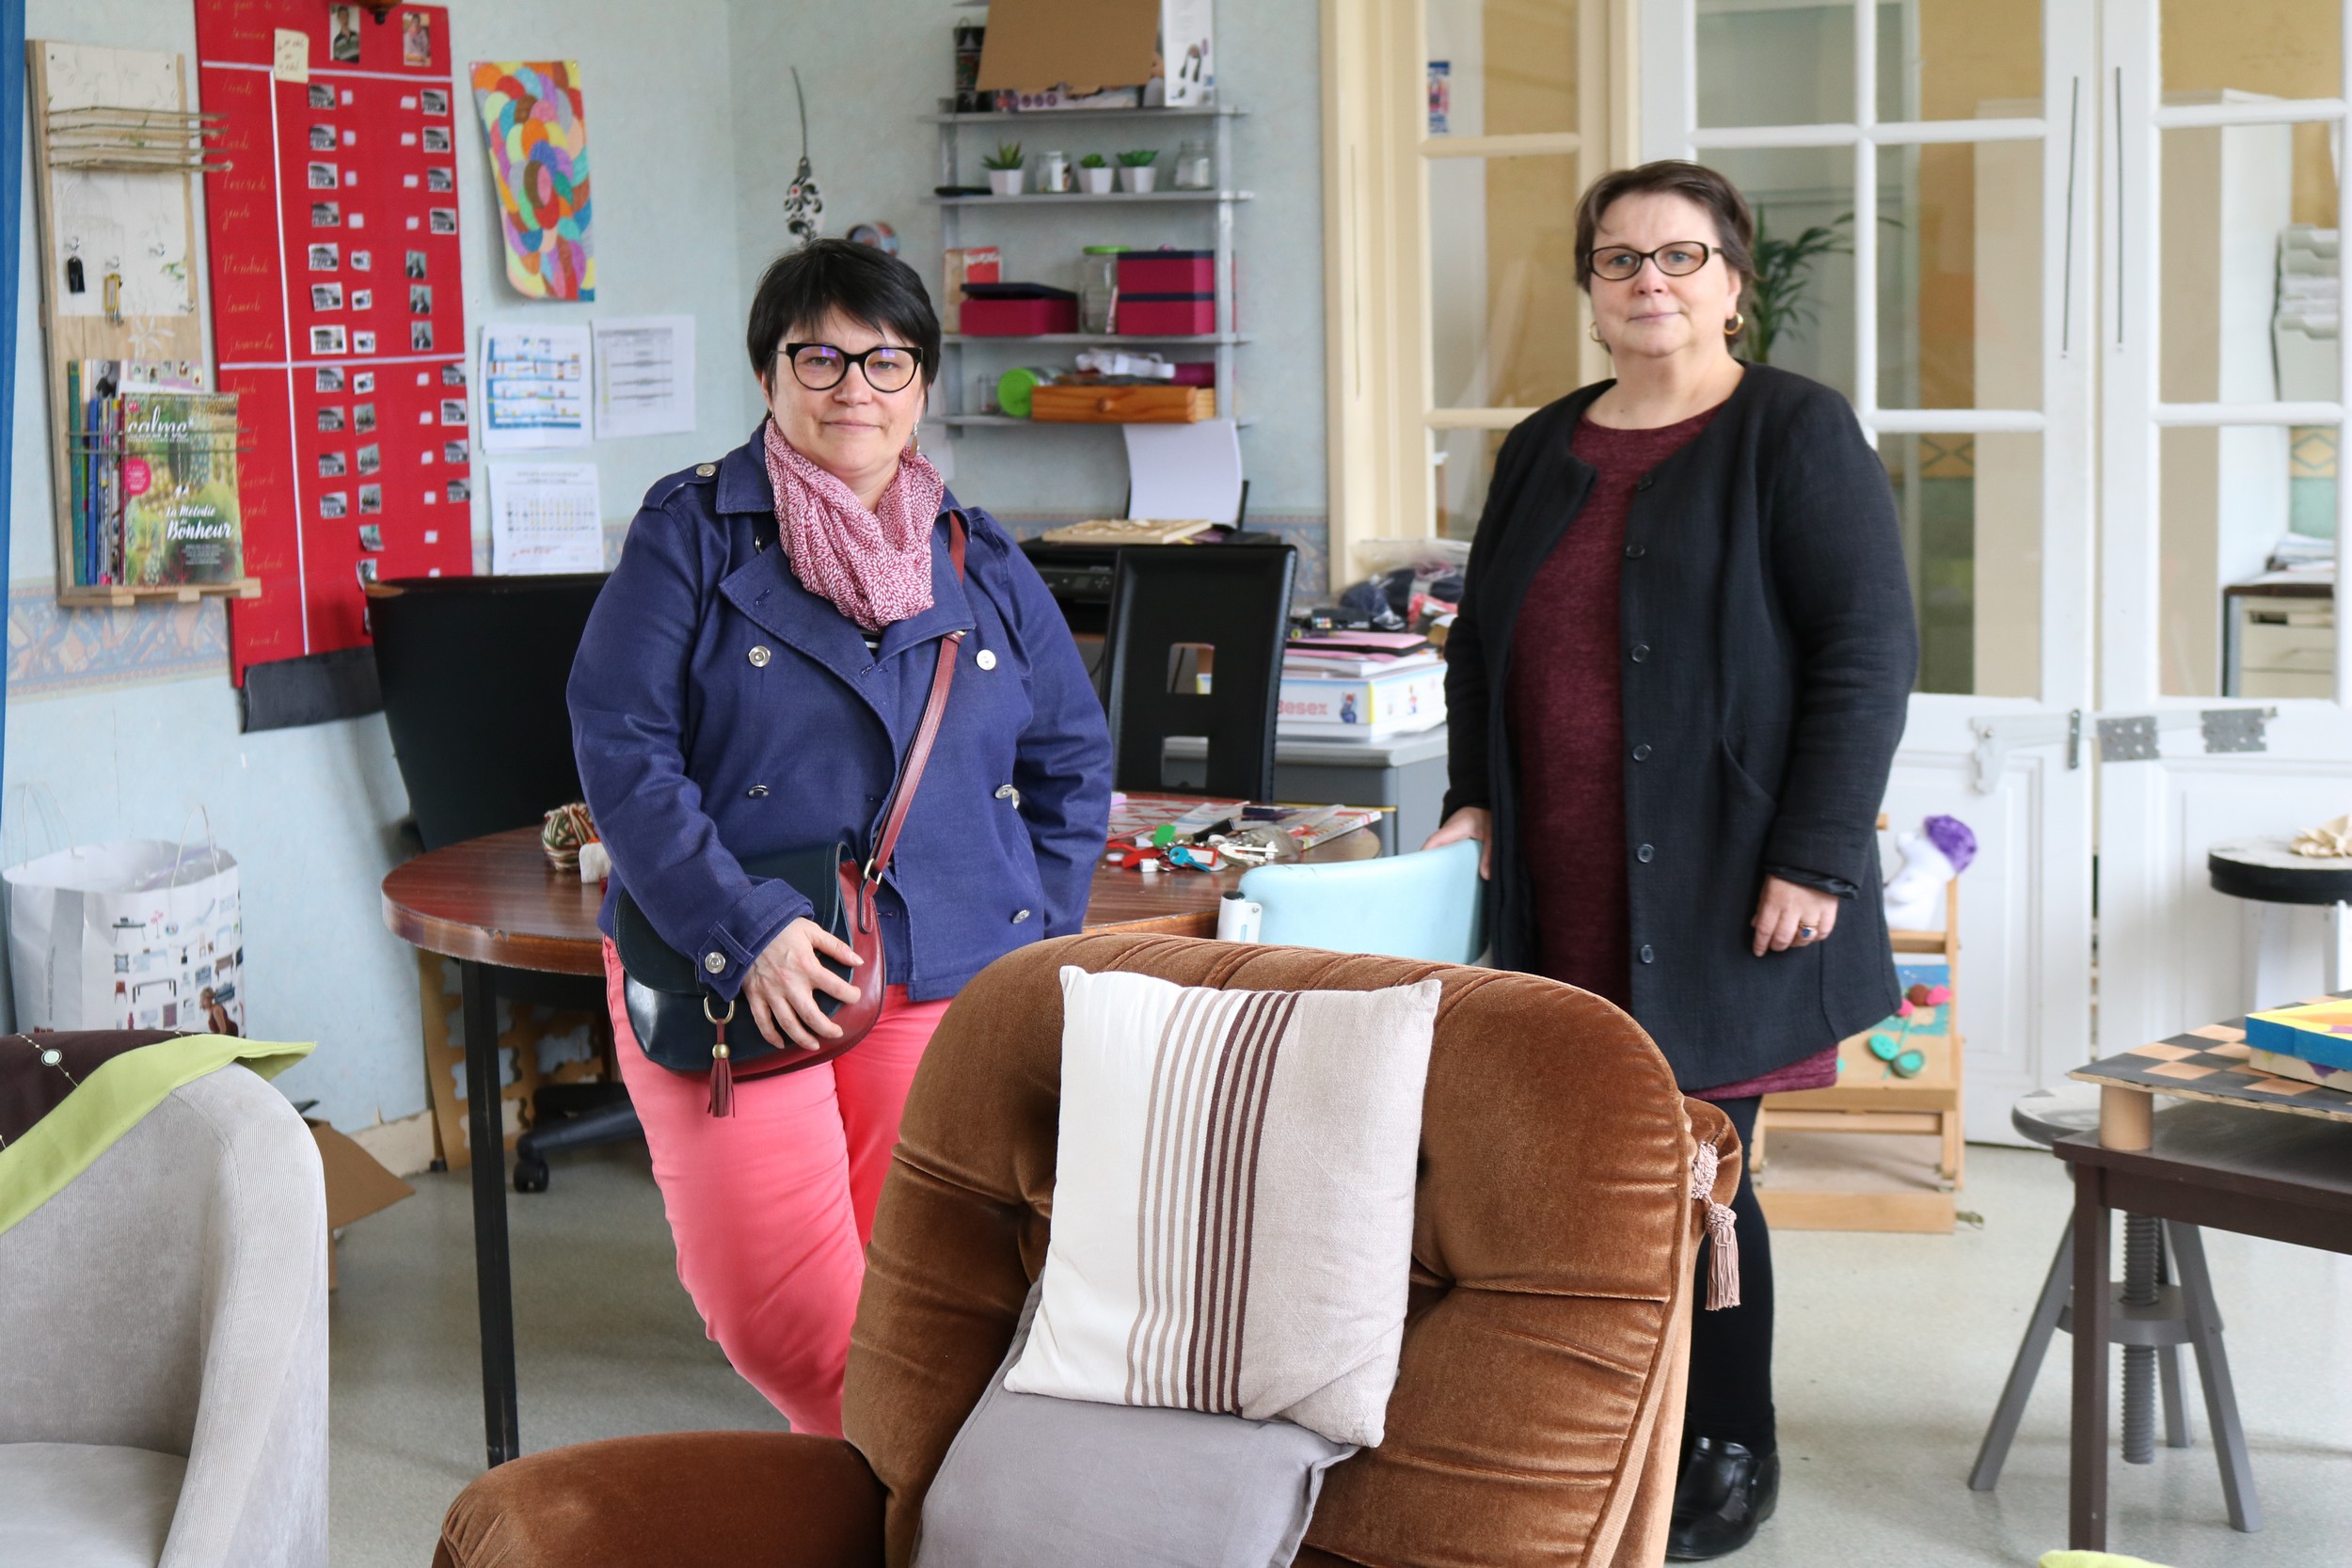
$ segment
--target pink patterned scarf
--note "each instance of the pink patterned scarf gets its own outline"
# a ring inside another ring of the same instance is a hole
[[[828,601],[869,635],[932,606],[930,539],[946,486],[936,468],[916,451],[907,451],[875,511],[868,512],[847,484],[790,446],[771,420],[764,425],[765,460],[773,490],[780,534],[794,575],[806,589]]]

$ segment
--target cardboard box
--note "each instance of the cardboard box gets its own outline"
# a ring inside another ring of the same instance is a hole
[[[1145,106],[1200,106],[1215,103],[1213,0],[993,0],[977,83],[977,89],[1084,97],[1108,88],[1142,87]]]
[[[1286,676],[1279,684],[1278,734],[1311,738],[1377,740],[1430,729],[1445,721],[1445,667],[1439,663],[1392,674],[1352,679]]]
[[[334,1244],[334,1234],[351,1224],[413,1195],[414,1188],[384,1166],[358,1144],[325,1122],[305,1117],[318,1147],[324,1170],[329,1236],[327,1264],[330,1291],[338,1286]]]
[[[991,245],[951,248],[945,250],[945,273],[940,313],[943,331],[951,334],[963,332],[961,317],[966,283],[988,283],[1001,280],[1002,261],[1000,248]]]

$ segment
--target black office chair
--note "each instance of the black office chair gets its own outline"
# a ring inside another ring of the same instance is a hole
[[[1272,796],[1279,687],[1296,561],[1292,546],[1229,545],[1135,546],[1120,549],[1112,593],[1102,681],[1113,746],[1116,788],[1147,793],[1166,789],[1165,747],[1170,736],[1202,736],[1208,744],[1203,788],[1211,795],[1263,800]],[[1200,692],[1197,676],[1209,674],[1211,690]]]
[[[538,824],[547,810],[581,798],[564,689],[587,618],[605,579],[602,574],[390,579],[368,586],[368,610],[386,717],[421,847],[429,850],[493,832]],[[635,1114],[617,1080],[603,1084],[547,1085],[533,1099],[532,1129],[516,1141],[516,1190],[545,1191],[548,1179],[546,1156],[564,1149],[641,1134]],[[559,1007],[606,1017],[605,989],[599,979],[500,968],[492,972],[496,991],[512,1005]]]

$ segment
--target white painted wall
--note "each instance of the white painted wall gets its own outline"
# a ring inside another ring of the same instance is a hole
[[[175,835],[191,804],[207,805],[219,841],[243,862],[250,1033],[319,1042],[319,1051],[280,1082],[345,1129],[410,1115],[423,1107],[414,958],[381,925],[377,883],[400,855],[393,828],[407,806],[381,716],[298,730],[243,736],[225,667],[197,678],[32,699],[12,693],[7,710],[7,860],[39,842],[17,791],[31,783],[55,791],[78,839]],[[597,444],[607,516],[626,519],[652,480],[735,445],[752,418],[728,349],[740,323],[727,11],[723,0],[452,0],[454,60],[562,56],[580,60],[587,90],[599,288],[594,306],[525,305],[504,283],[495,204],[469,92],[459,91],[460,195],[466,205],[465,302],[469,325],[527,311],[537,320],[583,320],[593,314],[691,313],[700,318],[698,433]],[[45,594],[54,580],[50,471],[28,184],[23,290],[13,348],[18,356],[9,572],[13,594]],[[193,12],[187,0],[29,0],[27,35],[188,54],[195,91]]]

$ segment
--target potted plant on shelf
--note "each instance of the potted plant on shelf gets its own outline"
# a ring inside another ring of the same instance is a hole
[[[1152,166],[1157,157],[1156,149],[1121,151],[1118,156],[1120,166],[1118,172],[1122,189],[1131,194],[1150,194],[1154,190],[1157,170]]]
[[[1083,193],[1092,195],[1107,195],[1113,190],[1115,173],[1103,154],[1089,151],[1079,160],[1078,168]]]
[[[982,163],[987,172],[992,194],[997,196],[1018,196],[1023,194],[1025,175],[1022,145],[1017,142],[1002,143],[993,153],[983,156]]]

